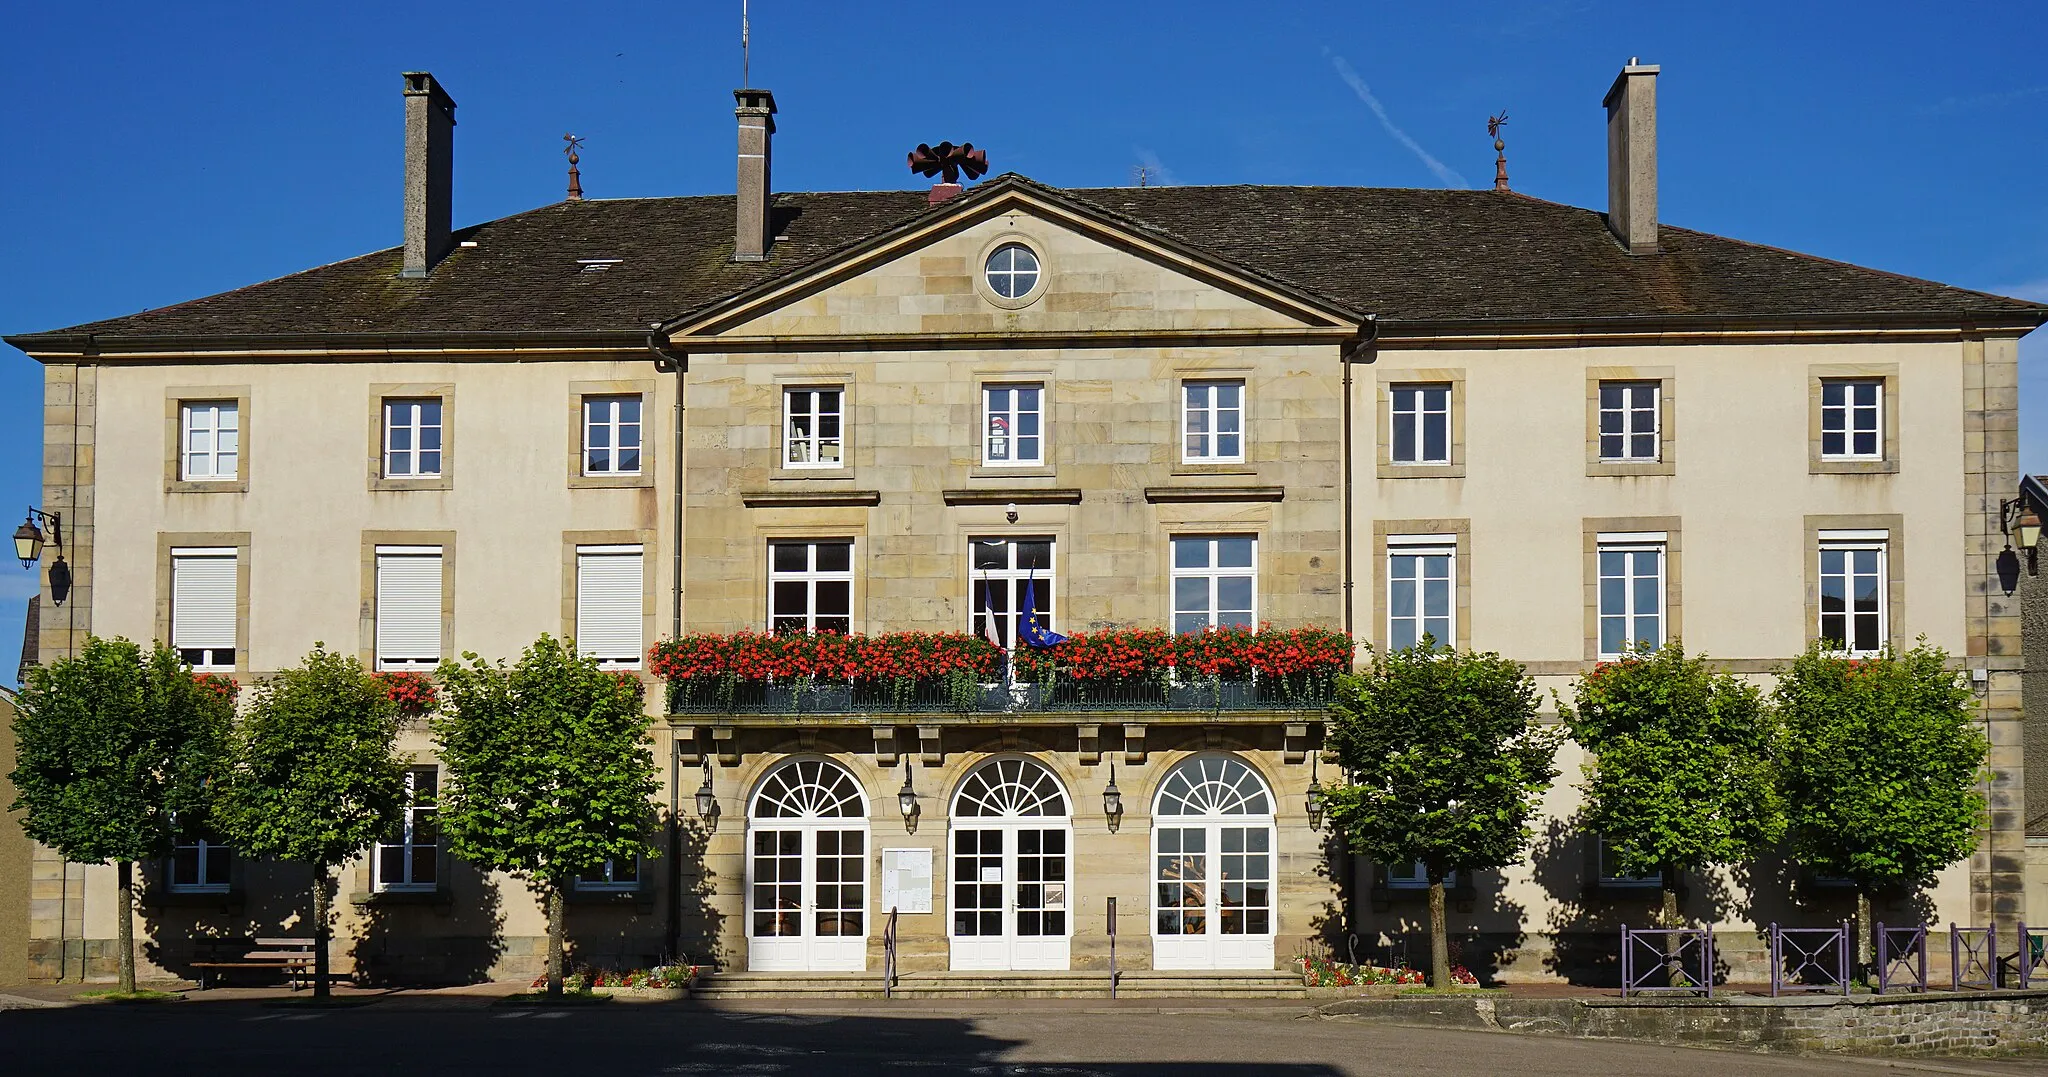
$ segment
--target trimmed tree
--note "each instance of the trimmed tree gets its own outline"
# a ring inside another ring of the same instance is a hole
[[[17,768],[8,776],[19,794],[11,809],[22,812],[25,834],[76,863],[115,863],[118,881],[117,939],[120,992],[136,991],[133,928],[135,862],[169,855],[178,828],[204,825],[209,784],[222,771],[233,718],[233,683],[223,678],[196,678],[169,649],[157,645],[146,656],[134,642],[89,637],[79,655],[30,669],[16,705]]]
[[[1858,963],[1873,961],[1870,898],[1873,893],[1926,887],[1937,872],[1973,853],[1986,802],[1979,784],[1989,745],[1972,720],[1971,694],[1943,651],[1923,640],[1903,653],[1889,647],[1875,656],[1848,657],[1816,641],[1781,677],[1774,696],[1784,729],[1781,767],[1789,820],[1787,844],[1792,855],[1811,871],[1852,880],[1857,890]]]
[[[1608,865],[1628,875],[1662,874],[1661,919],[1666,927],[1679,927],[1677,874],[1738,862],[1772,846],[1784,832],[1782,801],[1775,779],[1776,724],[1757,687],[1729,673],[1714,670],[1703,655],[1689,657],[1676,639],[1654,651],[1627,653],[1619,661],[1600,663],[1576,683],[1573,704],[1561,708],[1569,735],[1592,756],[1583,766],[1581,828],[1604,843]]]
[[[1445,878],[1453,873],[1506,866],[1520,860],[1531,838],[1530,820],[1556,773],[1553,761],[1561,736],[1537,725],[1538,695],[1521,664],[1494,654],[1438,649],[1427,638],[1421,646],[1385,654],[1375,652],[1367,669],[1339,679],[1327,745],[1349,777],[1326,794],[1327,814],[1350,848],[1383,864],[1422,863],[1427,873],[1432,986],[1448,986],[1450,971],[1445,915]]]
[[[601,670],[593,657],[576,655],[572,645],[543,634],[511,667],[464,654],[468,664],[445,663],[440,670],[444,702],[431,724],[448,777],[439,802],[439,824],[452,854],[521,879],[543,899],[548,921],[547,981],[549,997],[560,997],[563,982],[564,896],[578,875],[599,870],[606,861],[655,855],[648,841],[656,782],[641,681],[632,673]]]
[[[233,769],[215,813],[232,845],[245,855],[303,862],[313,867],[314,986],[317,998],[329,994],[329,886],[334,868],[362,854],[400,823],[404,792],[404,769],[395,749],[400,717],[385,687],[352,656],[328,651],[318,642],[299,665],[263,682],[234,740]]]

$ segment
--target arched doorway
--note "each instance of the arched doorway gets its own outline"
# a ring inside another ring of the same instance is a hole
[[[757,971],[863,971],[866,965],[869,822],[866,798],[853,776],[841,765],[824,759],[799,759],[783,763],[766,775],[749,804],[748,891],[749,970]]]
[[[1032,759],[1004,757],[986,761],[968,773],[956,792],[950,816],[950,856],[951,967],[955,970],[1063,970],[1069,968],[1072,927],[1072,831],[1068,796],[1050,771]]]
[[[1176,764],[1160,785],[1153,812],[1154,886],[1153,906],[1154,966],[1160,969],[1273,969],[1275,911],[1273,798],[1264,780],[1243,761],[1227,755],[1197,755]]]

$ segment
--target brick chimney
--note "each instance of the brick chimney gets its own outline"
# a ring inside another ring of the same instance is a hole
[[[405,72],[405,118],[404,259],[401,278],[424,278],[451,248],[452,133],[456,104],[429,72]]]
[[[737,187],[734,261],[761,261],[766,259],[770,240],[770,197],[771,146],[776,108],[772,92],[762,89],[741,89],[735,91],[738,133]]]
[[[1617,77],[1604,100],[1607,116],[1609,227],[1630,254],[1654,254],[1658,250],[1657,213],[1657,178],[1656,79],[1660,69],[1657,65],[1643,65],[1633,56]]]

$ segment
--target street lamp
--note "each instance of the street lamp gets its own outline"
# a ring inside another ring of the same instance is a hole
[[[704,778],[695,795],[697,813],[702,819],[715,825],[716,818],[720,812],[714,786],[711,762],[707,757],[704,766]]]
[[[919,800],[912,781],[910,760],[906,757],[904,761],[904,782],[898,794],[899,809],[904,819],[907,831],[915,833],[917,819],[921,811]]]
[[[1110,832],[1114,833],[1118,831],[1124,810],[1121,793],[1115,779],[1114,763],[1113,758],[1110,764],[1110,774],[1108,782],[1103,792],[1103,809]]]

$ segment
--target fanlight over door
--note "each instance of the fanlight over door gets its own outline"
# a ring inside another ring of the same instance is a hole
[[[862,971],[866,964],[869,826],[866,798],[848,770],[829,760],[801,759],[784,763],[766,777],[750,803],[748,842],[749,969],[756,971]]]

